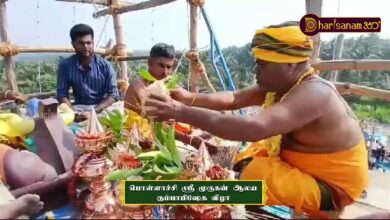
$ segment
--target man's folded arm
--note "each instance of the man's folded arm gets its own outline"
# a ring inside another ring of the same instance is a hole
[[[117,84],[116,74],[114,69],[112,65],[110,64],[109,63],[107,68],[108,74],[108,81],[106,85],[106,92],[107,96],[97,105],[96,105],[95,110],[98,114],[99,113],[104,110],[111,105],[119,100],[119,94]]]

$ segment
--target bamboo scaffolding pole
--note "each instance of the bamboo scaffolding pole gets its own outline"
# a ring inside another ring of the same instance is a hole
[[[341,58],[343,50],[344,38],[344,34],[339,34],[337,37],[336,42],[334,46],[333,60],[339,60]],[[339,70],[333,70],[331,74],[331,78],[330,80],[334,82],[337,82],[339,77]]]
[[[390,70],[390,60],[378,60],[374,59],[370,60],[368,59],[356,60],[350,59],[352,60],[341,60],[321,61],[317,62],[311,65],[315,68],[323,71],[330,70],[379,70],[377,71],[384,70]]]
[[[136,4],[125,6],[115,5],[117,6],[105,9],[104,9],[95,13],[93,13],[93,17],[96,18],[110,14],[121,14],[132,11],[142,10],[166,4],[176,1],[177,0],[150,0],[148,1],[147,1]]]
[[[116,60],[119,61],[129,61],[142,60],[146,60],[150,57],[147,55],[142,55],[144,56],[140,55],[142,56],[135,56],[121,57]],[[112,61],[112,58],[108,58],[107,60]]]
[[[198,50],[197,36],[198,30],[198,20],[199,16],[198,11],[198,7],[188,3],[190,6],[190,49],[193,50]]]
[[[149,57],[149,55],[139,55],[135,56],[130,56],[117,58],[119,59],[116,61],[128,61],[143,60],[147,60]],[[176,53],[176,58],[179,59],[182,55],[182,53]],[[107,60],[112,60],[112,58],[108,58]]]
[[[57,0],[55,1],[68,2],[75,3],[92,4],[108,6],[109,4],[108,5],[108,0]],[[126,6],[132,5],[135,3],[123,2],[122,1],[121,5]]]
[[[390,91],[388,90],[377,89],[365,86],[358,85],[347,83],[337,82],[333,82],[333,83],[336,87],[338,92],[342,95],[354,95],[367,97],[371,98],[375,98],[387,101],[390,101]],[[26,94],[28,98],[44,98],[55,97],[56,93],[57,92],[44,92],[40,93],[36,93]]]
[[[198,7],[189,3],[190,7],[190,51],[193,52],[198,53],[197,32],[198,34],[198,17],[199,19],[198,12]],[[190,87],[191,91],[196,93],[199,92],[199,84],[200,76],[196,72],[194,65],[201,65],[197,63],[196,64],[195,61],[191,62],[190,63],[190,78],[189,76],[190,83]],[[200,58],[196,61],[201,62]]]
[[[121,15],[115,14],[113,16],[114,32],[115,30],[116,45],[123,45],[123,51],[119,51],[121,52],[125,52],[128,50],[127,49],[125,45],[125,40],[123,24],[121,23],[123,23]],[[127,83],[128,79],[128,76],[127,69],[128,71],[127,62],[123,61],[119,61],[119,67],[120,65],[119,74],[119,78],[125,80]],[[119,0],[112,0],[111,2],[111,6],[117,5],[121,5],[121,1]]]
[[[390,101],[390,92],[389,90],[385,90],[373,88],[365,86],[340,82],[333,82],[338,91],[341,95],[354,95],[367,97],[371,98],[375,98],[387,101]],[[42,92],[44,93],[39,93],[25,94],[29,97],[27,98],[34,98],[32,97],[41,98],[55,97],[56,93],[57,92]],[[69,94],[72,95],[72,93]]]
[[[20,53],[73,53],[76,51],[72,48],[62,47],[32,47],[22,46],[16,48],[19,54]],[[94,51],[97,54],[105,54],[107,53],[107,49],[101,48],[95,48]],[[131,53],[129,52],[128,51],[127,56],[131,56]]]
[[[147,60],[149,57],[149,55],[142,55],[132,56],[131,55],[124,57],[120,57],[114,61],[130,61],[143,60]],[[177,60],[182,54],[183,53],[179,53],[177,54],[176,55]],[[107,58],[107,60],[112,61],[114,60],[111,58]]]
[[[19,53],[73,53],[75,52],[73,48],[57,48],[29,47],[23,47],[19,48]],[[148,59],[150,55],[136,55],[134,56],[131,52],[127,52],[127,56],[118,58],[117,61],[122,61],[141,60]],[[103,48],[97,48],[99,49],[95,49],[95,53],[105,55],[108,50]],[[180,52],[176,54],[176,58],[180,58],[183,54]],[[111,58],[107,58],[107,60],[114,60]]]
[[[322,0],[306,0],[306,10],[307,14],[314,14],[318,16],[319,17],[321,17],[322,13]],[[311,60],[312,63],[316,62],[319,58],[320,49],[321,43],[320,34],[315,34],[317,35],[311,36],[311,40],[312,39],[314,44],[313,53]]]
[[[16,91],[18,91],[15,74],[13,68],[13,57],[10,55],[6,55],[5,57],[4,55],[5,70],[8,88],[8,89]],[[0,0],[0,37],[2,42],[10,42],[10,38],[9,37],[7,28],[8,24],[7,25],[6,9],[6,5],[5,0]]]
[[[44,98],[56,97],[56,92],[54,91],[50,92],[48,92],[36,93],[26,94],[26,95],[29,99],[33,98],[46,99]],[[68,94],[70,95],[73,93]]]
[[[315,68],[323,71],[330,70],[390,70],[390,60],[368,59],[344,59],[341,60],[317,61],[311,65]],[[65,48],[57,47],[59,48],[31,47],[18,47],[19,53],[73,53],[75,52],[73,48]],[[133,57],[131,52],[127,52],[127,57],[120,57],[117,61],[135,60],[139,60],[146,59],[150,56],[146,55],[134,56]],[[106,54],[107,50],[103,48],[94,49],[96,54]],[[177,57],[179,57],[183,54],[179,53],[178,52]]]
[[[204,64],[200,58],[198,44],[198,34],[199,12],[199,8],[205,3],[200,1],[198,2],[189,0],[188,3],[190,6],[190,52],[186,54],[189,61],[190,66],[190,75],[189,80],[190,84],[190,88],[192,92],[198,93],[200,89],[199,82],[201,80],[203,81],[205,86],[208,88],[209,92],[217,92],[213,86],[210,81],[205,68]]]
[[[381,99],[381,100],[390,101],[390,91],[386,90],[377,89],[365,86],[358,85],[346,83],[336,82],[334,82],[334,84],[341,95],[354,95],[367,97]]]

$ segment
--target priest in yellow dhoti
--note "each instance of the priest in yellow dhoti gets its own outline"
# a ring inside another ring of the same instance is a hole
[[[257,83],[246,88],[232,92],[219,92],[212,94],[194,94],[182,89],[177,89],[171,92],[171,99],[152,94],[145,103],[148,108],[147,115],[155,117],[159,120],[175,119],[180,122],[188,123],[222,138],[239,141],[254,142],[250,147],[239,154],[236,159],[236,167],[240,173],[240,178],[246,180],[264,180],[268,188],[266,205],[281,205],[288,206],[299,212],[304,212],[317,216],[326,217],[321,214],[334,213],[357,200],[368,182],[367,154],[363,136],[357,118],[332,84],[316,75],[309,62],[313,52],[313,44],[309,37],[302,33],[297,22],[287,22],[282,24],[267,27],[256,31],[251,45],[256,64],[254,71]],[[256,116],[241,116],[222,114],[216,111],[231,110],[260,105],[265,109]]]

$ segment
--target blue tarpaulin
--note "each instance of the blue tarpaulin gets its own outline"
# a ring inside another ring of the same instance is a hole
[[[272,214],[284,219],[292,219],[290,208],[283,206],[265,206],[260,209],[262,209]]]
[[[42,215],[36,218],[38,220],[58,219],[79,219],[79,212],[76,208],[69,204],[69,205],[62,207],[61,208],[46,212]]]

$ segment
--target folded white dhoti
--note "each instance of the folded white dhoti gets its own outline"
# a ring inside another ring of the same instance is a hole
[[[123,114],[124,114],[124,103],[123,101],[119,101],[114,103],[106,109],[104,110],[106,111],[101,112],[101,114],[105,114],[105,112],[111,112],[115,110],[117,110]],[[72,106],[75,113],[86,112],[88,112],[92,110],[97,105],[74,105]]]

